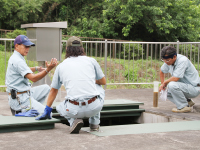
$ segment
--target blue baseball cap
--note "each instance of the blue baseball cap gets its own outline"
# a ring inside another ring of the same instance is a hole
[[[35,46],[35,44],[31,42],[27,36],[23,35],[19,35],[15,38],[14,45],[18,44],[22,44],[26,46]]]

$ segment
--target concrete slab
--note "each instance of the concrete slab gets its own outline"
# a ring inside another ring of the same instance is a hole
[[[185,122],[174,122],[160,123],[142,124],[127,125],[113,126],[105,126],[101,127],[99,133],[98,131],[88,132],[90,133],[99,136],[103,136],[120,135],[137,134],[148,133],[167,132],[180,131],[199,130],[200,130],[200,121],[189,121]],[[87,132],[91,130],[88,128],[87,128],[80,129]]]
[[[102,150],[102,148],[106,150],[125,150],[129,149],[146,150],[153,150],[157,149],[162,150],[186,150],[190,149],[195,150],[199,150],[200,144],[199,140],[200,138],[200,131],[180,131],[160,133],[128,134],[130,135],[119,135],[107,136],[101,137],[87,133],[84,131],[80,131],[80,134],[76,135],[72,135],[68,133],[69,127],[63,124],[57,123],[54,129],[48,130],[40,130],[19,132],[9,133],[0,133],[0,150],[11,150],[36,149],[40,150],[47,149],[84,149],[82,150],[91,149]],[[174,120],[200,120],[200,114],[197,112],[185,113],[177,114],[170,111],[175,105],[169,101],[164,102],[159,100],[158,104],[159,108],[152,108],[153,104],[153,89],[115,89],[113,90],[106,90],[106,95],[105,100],[120,99],[127,99],[144,103],[140,108],[145,109],[146,113],[150,113],[154,114],[161,115],[168,117],[172,117],[179,118]],[[6,93],[0,93],[0,115],[12,116],[8,105],[8,99]],[[66,94],[65,92],[62,92],[59,99],[58,98],[56,102],[63,101]],[[195,103],[195,106],[200,106],[200,95],[194,99]]]

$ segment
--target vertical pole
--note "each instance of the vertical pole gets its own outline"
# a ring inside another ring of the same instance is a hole
[[[105,47],[104,60],[104,70],[105,78],[107,78],[107,38],[105,41]],[[106,84],[104,87],[105,91],[106,89]]]
[[[6,40],[4,41],[5,51],[5,79],[6,77],[6,69],[7,71],[6,64]]]
[[[200,44],[198,44],[198,72],[199,70],[199,56]]]
[[[159,82],[158,81],[154,81],[154,89],[153,93],[154,91],[153,98],[153,107],[158,107],[158,94]]]
[[[190,60],[192,63],[192,45],[191,43],[190,52]]]
[[[177,54],[179,54],[179,39],[177,42]]]

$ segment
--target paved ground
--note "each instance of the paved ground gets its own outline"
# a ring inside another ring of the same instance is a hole
[[[13,149],[17,150],[30,149],[38,150],[43,149],[67,149],[71,150],[75,149],[87,149],[91,150],[95,149],[124,150],[132,149],[143,150],[153,150],[157,149],[162,150],[176,149],[181,150],[187,149],[196,150],[200,150],[200,131],[187,131],[160,133],[141,134],[127,135],[114,136],[98,137],[82,131],[77,135],[71,135],[68,133],[69,127],[63,124],[55,124],[55,128],[51,130],[29,131],[24,132],[6,133],[0,134],[0,150],[9,150]],[[142,102],[146,105],[139,107],[144,109],[148,112],[166,116],[171,116],[177,118],[188,120],[200,120],[200,113],[198,113],[200,104],[200,96],[194,99],[196,103],[194,111],[190,113],[179,113],[181,114],[172,113],[171,110],[175,105],[168,101],[164,102],[159,100],[158,108],[152,108],[153,104],[153,93],[152,89],[139,89],[127,90],[121,89],[119,90],[106,90],[106,99],[127,99]],[[0,93],[0,115],[11,115],[7,101],[7,97],[6,93]],[[63,92],[59,98],[63,99],[64,95]]]

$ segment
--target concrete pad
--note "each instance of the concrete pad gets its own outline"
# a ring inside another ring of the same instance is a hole
[[[142,124],[127,125],[113,126],[106,126],[100,127],[100,131],[99,132],[97,131],[89,132],[92,134],[99,136],[103,136],[120,135],[135,134],[150,133],[167,132],[180,131],[199,130],[200,130],[200,121],[188,121],[186,122],[176,122],[160,123]],[[82,128],[81,130],[88,132],[89,130],[89,128]]]
[[[84,131],[80,131],[80,134],[74,135],[68,134],[69,126],[60,123],[56,123],[54,129],[48,130],[39,130],[19,132],[7,133],[0,133],[0,150],[11,150],[36,149],[40,150],[47,149],[72,149],[93,150],[91,149],[100,150],[104,149],[107,150],[126,150],[130,149],[145,150],[153,150],[157,149],[162,150],[199,150],[200,144],[199,140],[200,138],[200,130],[192,131],[180,131],[157,133],[131,134],[125,135],[101,136],[101,137],[94,135],[88,133]],[[200,120],[200,115],[198,112],[184,113],[179,114],[171,112],[171,109],[176,106],[169,101],[158,101],[158,108],[153,108],[153,89],[114,89],[112,90],[106,90],[106,95],[105,100],[120,99],[126,99],[141,102],[145,104],[139,107],[145,109],[146,113],[150,113],[165,116],[171,118],[176,118],[184,120]],[[0,93],[0,114],[10,116],[12,115],[9,108],[7,94],[5,93]],[[60,98],[55,100],[58,102],[65,100],[66,92],[62,92]],[[200,96],[196,97],[198,98],[194,98],[195,106],[200,106]]]

